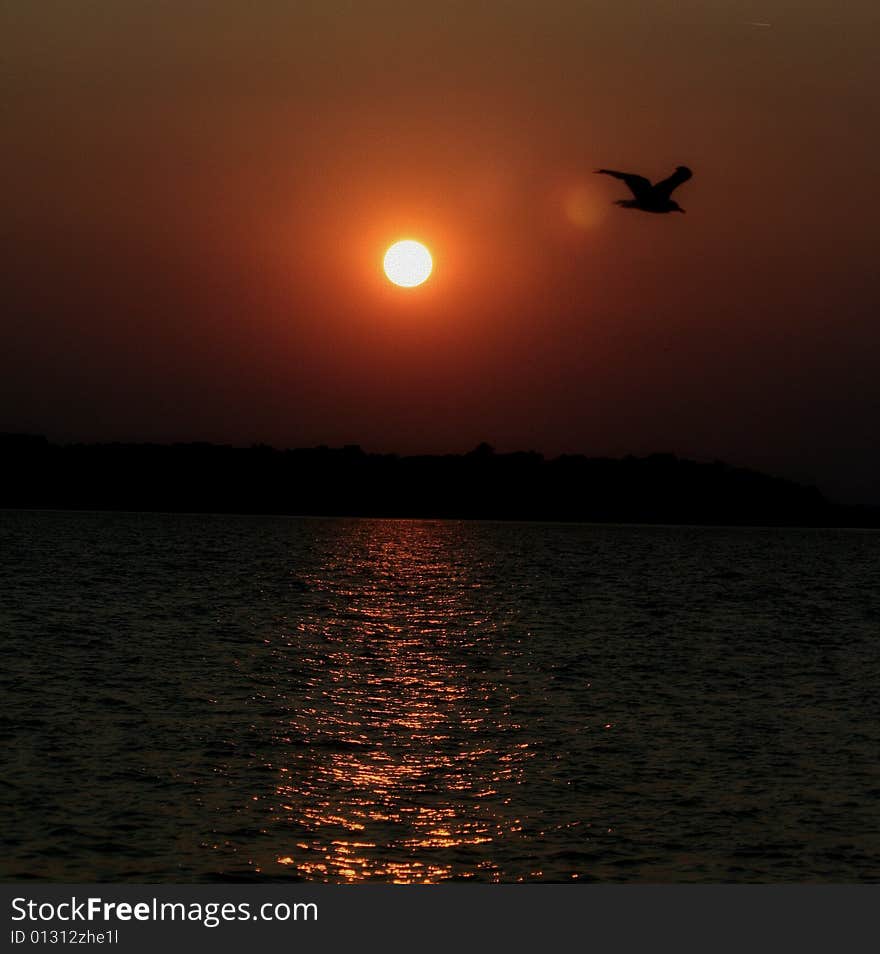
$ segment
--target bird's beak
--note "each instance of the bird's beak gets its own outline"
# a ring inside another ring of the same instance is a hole
[[[685,212],[687,211],[680,207],[676,210],[683,214],[687,213]]]

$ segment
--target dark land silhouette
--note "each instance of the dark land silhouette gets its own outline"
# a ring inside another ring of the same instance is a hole
[[[669,177],[652,185],[648,179],[640,175],[607,169],[596,170],[596,174],[605,174],[624,181],[634,195],[634,199],[626,200],[616,200],[615,204],[622,207],[657,213],[686,212],[677,202],[671,199],[671,194],[677,187],[691,178],[693,174],[690,168],[679,165]]]
[[[816,489],[720,462],[703,463],[664,454],[616,459],[565,455],[550,460],[535,452],[497,453],[486,443],[463,455],[419,456],[368,453],[356,446],[279,450],[263,444],[249,447],[193,443],[167,445],[118,443],[57,445],[37,435],[0,434],[0,508],[267,513],[368,516],[470,518],[755,525],[880,526],[880,508],[835,505]]]

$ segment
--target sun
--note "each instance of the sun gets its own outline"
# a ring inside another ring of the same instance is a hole
[[[389,280],[398,286],[408,288],[418,286],[425,282],[432,272],[433,264],[431,255],[427,248],[422,243],[412,240],[403,240],[395,243],[388,248],[385,255],[383,265],[385,273]]]

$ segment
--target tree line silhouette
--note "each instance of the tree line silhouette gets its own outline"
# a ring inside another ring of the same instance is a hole
[[[0,508],[26,508],[260,513],[441,518],[470,518],[755,525],[880,526],[880,508],[835,505],[815,488],[720,462],[697,462],[666,453],[618,459],[565,455],[549,459],[536,452],[497,453],[486,443],[465,454],[403,456],[366,452],[357,445],[280,450],[263,444],[245,447],[201,443],[154,444],[148,443],[55,444],[38,435],[0,434]]]

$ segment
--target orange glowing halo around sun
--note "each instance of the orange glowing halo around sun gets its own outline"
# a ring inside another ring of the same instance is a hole
[[[390,281],[400,287],[409,288],[419,286],[427,280],[433,270],[433,263],[431,255],[427,248],[420,242],[413,240],[403,240],[395,243],[388,248],[385,254],[383,265],[385,274]]]

